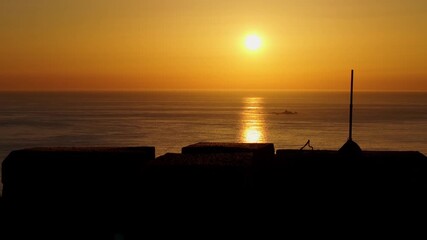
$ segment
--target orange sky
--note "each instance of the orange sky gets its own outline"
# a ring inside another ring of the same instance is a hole
[[[158,89],[268,89],[347,90],[351,67],[355,69],[356,90],[427,90],[427,0],[345,0],[264,0],[260,1],[240,0],[160,0],[152,1],[130,0],[126,1],[112,0],[40,0],[36,1],[20,0],[0,1],[0,90],[135,90]],[[251,52],[244,48],[244,37],[251,33],[257,33],[263,41],[262,50]]]

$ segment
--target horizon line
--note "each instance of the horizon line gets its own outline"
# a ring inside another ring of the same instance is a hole
[[[31,90],[21,89],[6,89],[0,90],[0,93],[27,92],[90,92],[186,92],[190,91],[207,92],[245,92],[251,92],[255,91],[266,92],[348,92],[348,89],[206,89],[190,88],[188,89],[35,89]],[[355,92],[377,92],[416,93],[427,93],[427,90],[383,90],[362,89],[358,90],[355,90]]]

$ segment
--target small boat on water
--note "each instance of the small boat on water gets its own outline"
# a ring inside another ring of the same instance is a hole
[[[288,111],[287,108],[285,111],[281,112],[272,112],[277,115],[286,114],[288,115],[297,114],[297,112]]]

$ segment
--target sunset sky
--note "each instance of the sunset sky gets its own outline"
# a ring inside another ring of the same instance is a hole
[[[427,0],[256,0],[158,0],[154,1],[132,0],[1,0],[0,5],[0,90],[136,90],[159,89],[260,89],[347,90],[349,85],[350,69],[355,68],[356,90],[408,90],[427,91]],[[261,41],[261,47],[255,51],[249,50],[245,43],[247,35],[256,35]]]

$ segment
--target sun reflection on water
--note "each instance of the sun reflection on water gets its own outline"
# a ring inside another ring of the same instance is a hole
[[[242,113],[241,124],[242,122],[242,129],[240,137],[240,141],[250,143],[255,143],[266,142],[265,126],[265,122],[263,118],[262,109],[263,111],[262,104],[263,99],[256,97],[250,97],[244,99],[244,107]]]

